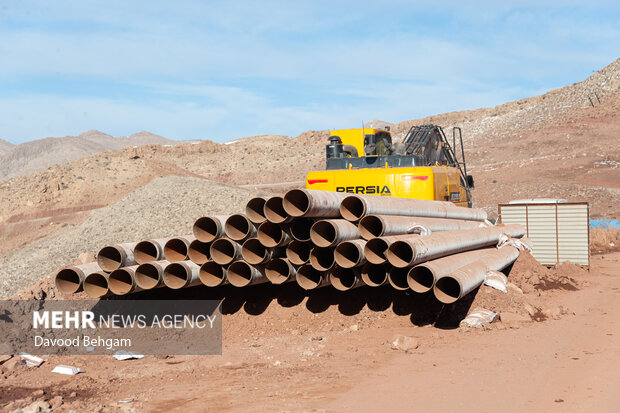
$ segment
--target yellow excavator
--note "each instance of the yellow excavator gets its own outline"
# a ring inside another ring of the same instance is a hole
[[[474,187],[473,177],[467,173],[461,129],[457,127],[453,128],[451,146],[440,125],[421,125],[411,127],[402,142],[393,143],[390,129],[371,129],[367,128],[334,130],[330,134],[329,143],[326,147],[326,171],[311,171],[306,177],[306,188],[320,190],[407,198],[431,200],[449,201],[459,206],[471,206],[471,191]],[[456,146],[458,142],[460,149],[460,157],[457,157]]]

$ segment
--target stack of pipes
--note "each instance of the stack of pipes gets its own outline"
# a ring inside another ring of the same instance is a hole
[[[106,246],[97,253],[97,262],[63,268],[56,275],[56,286],[63,293],[74,293],[84,290],[90,297],[97,298],[109,295],[123,295],[160,287],[177,289],[199,285],[215,287],[227,284],[242,287],[269,282],[273,284],[295,282],[306,291],[329,285],[343,292],[363,285],[374,287],[389,284],[396,289],[423,293],[432,290],[438,300],[444,303],[452,303],[474,290],[483,282],[488,272],[502,270],[516,260],[522,245],[528,245],[528,241],[517,243],[505,240],[522,238],[526,232],[521,225],[491,225],[484,210],[460,207],[449,202],[408,199],[300,189],[294,189],[281,196],[252,198],[247,204],[245,213],[226,216],[204,216],[195,221],[191,235]]]

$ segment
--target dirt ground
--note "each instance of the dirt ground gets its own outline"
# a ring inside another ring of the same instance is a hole
[[[363,287],[345,294],[326,288],[306,296],[295,285],[267,286],[208,292],[197,287],[181,293],[187,298],[193,295],[228,296],[223,305],[223,354],[219,356],[148,356],[141,360],[118,361],[109,356],[49,356],[39,368],[30,368],[11,359],[0,366],[0,404],[6,413],[39,402],[51,404],[53,411],[305,411],[326,412],[349,411],[375,411],[388,407],[393,411],[490,412],[551,411],[574,412],[588,411],[607,412],[618,411],[620,372],[614,368],[620,361],[620,251],[593,256],[590,271],[567,263],[548,270],[524,254],[509,271],[510,284],[506,294],[484,286],[457,306],[441,307],[431,296],[395,291],[389,287]],[[479,305],[499,312],[501,318],[482,330],[457,328],[459,319]],[[418,347],[408,351],[392,350],[390,342],[396,333],[414,338]],[[57,363],[82,367],[86,372],[70,377],[50,373]],[[39,287],[49,289],[50,283],[43,280]],[[118,403],[129,398],[131,403]]]

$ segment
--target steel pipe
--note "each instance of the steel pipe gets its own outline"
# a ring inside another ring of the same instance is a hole
[[[329,247],[313,247],[310,252],[310,265],[314,268],[319,271],[326,271],[332,268],[335,264],[334,253],[334,249]]]
[[[524,228],[518,224],[512,224],[490,227],[456,231],[448,231],[436,233],[425,237],[412,235],[410,239],[405,239],[392,243],[387,252],[387,257],[390,264],[400,268],[411,266],[419,263],[448,255],[497,244],[504,235],[517,238],[521,237],[526,234]]]
[[[263,283],[268,281],[263,267],[253,266],[244,261],[235,261],[227,268],[226,276],[230,284],[236,287],[243,287],[256,284]]]
[[[267,248],[256,238],[250,238],[243,243],[241,251],[243,259],[251,265],[257,265],[266,263],[273,258],[284,256],[285,252],[285,249],[280,247],[272,248]]]
[[[215,287],[229,283],[228,282],[226,276],[226,268],[223,266],[212,261],[209,261],[201,266],[199,274],[200,280],[205,286],[211,287]]]
[[[207,243],[194,239],[190,244],[188,248],[188,256],[191,261],[199,265],[202,265],[210,259],[210,249],[211,243]]]
[[[193,233],[196,239],[208,243],[224,235],[224,224],[228,218],[228,215],[216,215],[214,216],[205,216],[196,220],[193,226]]]
[[[168,288],[175,289],[179,289],[193,286],[201,284],[200,277],[200,266],[190,261],[183,261],[179,262],[173,262],[164,268],[163,281]]]
[[[339,219],[330,219],[328,220],[320,220],[313,224],[311,228],[310,235],[312,242],[319,247],[329,247],[334,246],[343,241],[359,238],[359,232],[357,226],[345,220]]]
[[[330,282],[333,287],[340,291],[347,291],[360,286],[365,285],[360,275],[360,270],[356,268],[344,268],[336,266],[330,270],[328,277]]]
[[[367,241],[359,239],[354,239],[352,240],[344,241],[338,244],[334,251],[335,262],[341,267],[346,268],[351,268],[360,266],[366,263],[366,259],[364,255],[364,248],[367,242]]]
[[[134,249],[134,259],[137,264],[143,264],[147,262],[162,260],[164,256],[164,247],[167,241],[168,241],[172,238],[161,238],[159,239],[155,239],[145,240],[137,243]]]
[[[89,297],[94,298],[100,298],[109,294],[110,292],[108,284],[108,280],[109,274],[105,272],[101,271],[102,272],[96,272],[89,274],[84,278],[83,287],[84,291]]]
[[[258,238],[261,243],[266,247],[271,248],[281,246],[286,246],[290,241],[290,237],[282,227],[282,226],[269,221],[266,221],[258,226]]]
[[[420,293],[424,293],[432,289],[436,281],[439,277],[444,276],[454,271],[463,266],[475,261],[489,252],[495,250],[495,248],[487,248],[476,250],[460,253],[429,261],[415,266],[410,269],[407,276],[407,282],[410,288],[415,292]]]
[[[273,284],[280,284],[291,281],[295,279],[296,270],[294,266],[286,259],[282,258],[274,258],[269,261],[266,265],[265,270],[265,274],[269,281]]]
[[[372,287],[377,287],[386,284],[388,281],[388,266],[384,264],[380,264],[366,263],[361,270],[361,277],[365,284]]]
[[[407,283],[407,276],[410,268],[406,267],[405,268],[391,267],[388,273],[388,281],[392,287],[398,290],[407,290],[409,287]]]
[[[255,197],[250,199],[246,205],[245,214],[248,218],[252,222],[257,225],[262,223],[266,221],[266,217],[264,215],[264,207],[267,197]]]
[[[136,265],[133,252],[137,243],[122,243],[104,247],[97,253],[97,263],[102,270],[109,273],[124,266]]]
[[[293,217],[288,214],[283,207],[283,198],[279,196],[274,196],[267,199],[264,206],[264,215],[268,221],[277,224],[287,223],[292,221]]]
[[[256,228],[252,221],[246,216],[242,214],[236,214],[231,216],[225,221],[224,230],[227,237],[235,241],[240,242],[256,235]]]
[[[108,279],[108,287],[111,292],[116,295],[124,295],[140,291],[142,290],[136,282],[135,272],[139,265],[132,265],[134,266],[124,267],[111,272]]]
[[[304,264],[297,269],[296,280],[299,286],[305,290],[312,290],[329,285],[330,285],[329,279],[325,272],[318,271],[309,264]]]
[[[368,240],[364,248],[364,255],[368,262],[375,264],[382,264],[387,262],[387,252],[391,244],[397,241],[410,238],[412,234],[406,234],[404,235],[398,235],[375,238]]]
[[[146,290],[164,286],[163,278],[164,270],[171,263],[166,260],[160,260],[142,264],[137,267],[135,271],[135,282],[141,289]]]
[[[81,291],[85,277],[90,274],[102,271],[98,264],[95,262],[85,264],[72,266],[67,266],[58,270],[54,278],[56,288],[63,294],[72,294]]]
[[[167,241],[164,246],[164,258],[171,262],[177,262],[186,260],[188,257],[189,249],[191,242],[197,239],[192,235],[181,236],[172,238]]]
[[[230,264],[235,261],[242,258],[242,248],[240,244],[236,242],[226,238],[219,238],[212,243],[210,248],[210,252],[211,260],[221,265],[226,265]]]
[[[433,288],[433,291],[437,299],[444,304],[450,304],[465,296],[478,287],[484,282],[487,272],[492,270],[496,271],[500,271],[505,268],[517,259],[519,255],[519,250],[511,245],[507,245],[486,253],[483,257],[460,268],[447,275],[442,276],[438,278]]]
[[[347,194],[327,191],[323,191],[304,189],[294,189],[289,191],[284,195],[283,206],[287,213],[294,217],[311,217],[334,218],[340,217],[340,202],[349,195]]]
[[[378,196],[356,195],[351,195],[342,200],[340,207],[340,213],[343,218],[352,221],[357,221],[367,215],[374,214],[445,218],[484,221],[488,218],[484,210],[456,206],[450,202]]]
[[[315,222],[315,220],[310,218],[295,218],[291,223],[289,228],[291,236],[294,240],[301,241],[311,241],[310,233],[312,226]]]
[[[360,220],[358,224],[358,229],[361,237],[368,240],[377,237],[411,233],[413,228],[417,225],[429,229],[433,232],[477,228],[484,224],[478,221],[440,218],[417,217],[390,215],[367,215]]]
[[[304,242],[293,240],[287,245],[286,250],[286,256],[291,263],[295,265],[302,265],[306,263],[310,258],[310,252],[313,246],[311,242]]]

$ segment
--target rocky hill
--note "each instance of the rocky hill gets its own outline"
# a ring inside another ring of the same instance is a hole
[[[15,146],[15,145],[11,143],[4,140],[0,139],[0,154],[1,154],[9,150]]]

